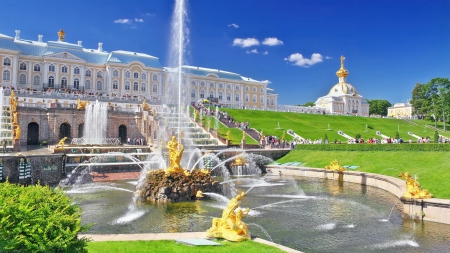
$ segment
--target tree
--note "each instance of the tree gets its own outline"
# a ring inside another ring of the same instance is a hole
[[[450,80],[447,78],[438,78],[440,77],[431,79],[427,84],[429,95],[432,101],[434,115],[435,121],[435,127],[438,127],[436,122],[439,117],[443,121],[443,130],[446,131],[446,125],[448,117],[450,98]]]
[[[391,103],[386,100],[374,99],[372,100],[367,100],[370,106],[369,110],[369,114],[374,114],[386,116],[388,111],[388,107],[392,106]]]
[[[425,86],[424,84],[417,83],[413,89],[412,92],[412,98],[410,102],[414,109],[413,113],[423,119],[426,115],[427,113],[428,104],[425,95],[426,91]]]
[[[313,102],[308,102],[302,105],[299,104],[299,105],[296,106],[300,106],[309,107],[307,106],[315,107],[315,103]]]

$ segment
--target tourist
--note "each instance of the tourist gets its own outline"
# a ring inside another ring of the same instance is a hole
[[[3,139],[2,144],[3,149],[3,153],[5,153],[7,150],[6,151],[7,143],[6,139]]]

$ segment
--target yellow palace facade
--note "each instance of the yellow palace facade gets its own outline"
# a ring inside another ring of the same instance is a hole
[[[120,50],[107,52],[103,48],[103,43],[99,43],[96,49],[84,48],[81,40],[76,43],[69,43],[65,41],[65,34],[63,30],[58,31],[58,40],[44,42],[42,35],[38,35],[37,41],[20,38],[20,31],[16,30],[15,38],[0,33],[0,85],[4,87],[13,87],[17,89],[29,89],[40,91],[51,89],[75,92],[81,92],[103,96],[130,97],[145,99],[150,103],[159,103],[170,102],[170,87],[174,81],[173,76],[178,73],[178,69],[163,67],[160,63],[158,58],[147,54]],[[183,100],[187,103],[196,103],[202,99],[208,99],[216,104],[242,108],[267,109],[276,109],[278,96],[272,89],[268,88],[268,82],[259,81],[230,72],[208,68],[189,66],[182,66]]]

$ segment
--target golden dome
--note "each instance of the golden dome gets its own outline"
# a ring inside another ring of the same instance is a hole
[[[63,30],[64,29],[59,29],[61,30],[57,33],[58,35],[58,41],[64,41],[65,33]]]
[[[343,56],[340,57],[341,61],[341,65],[340,69],[336,72],[336,75],[339,77],[344,77],[344,78],[348,76],[349,72],[344,68],[344,63],[345,57]]]

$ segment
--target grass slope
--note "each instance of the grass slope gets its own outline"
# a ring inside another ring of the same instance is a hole
[[[245,252],[254,253],[282,253],[283,251],[274,247],[250,241],[245,241],[236,243],[222,240],[216,242],[221,242],[222,246],[191,246],[180,244],[170,240],[163,240],[159,241],[122,241],[100,242],[88,242],[88,251],[91,253],[137,253],[160,252],[171,252],[175,253],[186,252],[196,252],[200,253],[204,252],[207,253],[211,252],[220,253]]]
[[[325,151],[293,150],[284,157],[276,161],[282,163],[298,161],[303,162],[302,166],[317,168],[323,168],[336,158],[342,165],[353,165],[360,166],[356,171],[361,171],[386,175],[396,177],[402,172],[408,172],[412,175],[417,175],[418,182],[420,183],[422,188],[429,190],[436,198],[450,199],[450,188],[448,182],[450,175],[450,171],[448,168],[450,164],[450,153],[446,152],[416,152],[412,151],[396,152],[370,151],[362,152]]]
[[[236,121],[246,121],[250,122],[250,127],[259,131],[264,130],[264,135],[274,135],[281,138],[283,132],[291,128],[296,133],[304,138],[315,139],[323,139],[326,133],[330,141],[336,140],[346,141],[346,139],[336,133],[340,130],[353,137],[359,134],[365,139],[373,137],[381,138],[376,135],[376,131],[380,131],[384,135],[395,137],[396,132],[400,129],[399,134],[404,140],[409,140],[408,131],[420,136],[434,138],[434,131],[424,126],[432,124],[430,121],[416,120],[417,126],[403,120],[395,119],[370,118],[366,117],[350,116],[324,115],[287,112],[279,112],[223,108],[222,110],[234,117]],[[449,132],[439,134],[450,137]],[[286,135],[287,140],[291,139],[290,135]],[[278,125],[284,130],[278,130]]]

